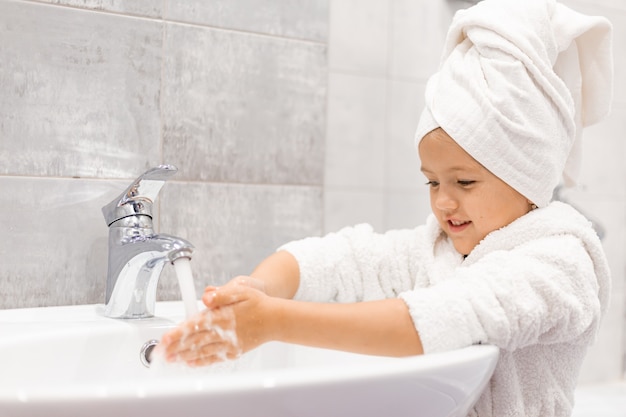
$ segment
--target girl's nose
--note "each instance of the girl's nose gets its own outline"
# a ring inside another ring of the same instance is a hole
[[[453,210],[458,208],[458,202],[456,198],[449,192],[440,186],[439,191],[438,189],[435,197],[434,195],[435,201],[434,200],[435,206],[438,210],[446,211]]]

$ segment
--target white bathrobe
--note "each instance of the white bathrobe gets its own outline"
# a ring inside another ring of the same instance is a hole
[[[497,345],[500,349],[500,358],[491,381],[469,416],[486,417],[561,417],[571,416],[575,384],[584,355],[595,337],[601,317],[607,307],[610,291],[610,273],[600,241],[588,221],[569,205],[555,202],[546,207],[534,210],[505,227],[490,234],[465,258],[457,252],[432,215],[424,225],[412,230],[398,230],[376,235],[369,225],[361,225],[319,238],[310,238],[289,243],[281,248],[293,254],[299,263],[301,282],[295,298],[300,300],[350,302],[398,297],[405,301],[426,353],[450,350],[480,343]]]

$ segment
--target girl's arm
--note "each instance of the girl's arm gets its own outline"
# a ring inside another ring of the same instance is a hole
[[[423,353],[420,338],[414,326],[406,305],[401,299],[390,299],[349,304],[329,303],[310,303],[269,296],[257,289],[258,285],[253,277],[238,277],[223,287],[207,289],[202,299],[208,309],[164,336],[160,348],[168,361],[182,360],[193,366],[207,365],[228,358],[233,358],[268,341],[278,341],[366,354],[392,356],[405,356]]]
[[[423,353],[419,336],[414,326],[406,305],[401,299],[387,299],[383,300],[344,304],[340,303],[311,303],[288,300],[276,300],[271,309],[276,319],[276,327],[273,332],[273,340],[310,346],[340,350],[363,354],[393,356],[409,356]]]
[[[295,294],[299,286],[300,278],[299,266],[295,257],[286,251],[278,251],[269,256],[258,265],[250,275],[250,276],[263,283],[264,291],[268,296],[292,299]]]

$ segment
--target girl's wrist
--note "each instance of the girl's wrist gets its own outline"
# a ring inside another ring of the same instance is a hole
[[[261,325],[264,326],[265,342],[276,341],[283,342],[287,341],[286,334],[288,327],[287,320],[290,318],[286,312],[288,301],[282,298],[269,296],[266,299],[264,311]]]

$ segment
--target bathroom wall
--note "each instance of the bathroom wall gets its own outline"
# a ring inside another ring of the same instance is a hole
[[[413,135],[423,103],[423,89],[428,76],[436,70],[447,29],[456,10],[467,7],[470,3],[458,0],[330,0],[328,111],[325,168],[324,229],[329,232],[347,224],[366,221],[380,231],[392,228],[412,227],[423,222],[430,210],[425,182],[421,174],[413,141]],[[626,130],[626,79],[622,76],[626,71],[626,4],[621,0],[564,0],[565,4],[584,13],[606,15],[614,24],[615,83],[613,112],[606,121],[588,129],[585,134],[583,170],[578,187],[563,192],[563,197],[601,225],[606,232],[603,241],[613,274],[612,302],[596,345],[592,348],[581,374],[581,382],[594,382],[618,379],[623,376],[626,351],[625,266],[624,250],[626,222],[625,152],[623,135]]]
[[[70,0],[24,1],[0,0],[0,279],[0,308],[96,303],[104,302],[108,230],[100,210],[146,169],[164,163],[177,165],[179,172],[160,193],[155,224],[158,231],[184,237],[196,246],[193,266],[197,290],[251,271],[254,265],[286,240],[321,233],[324,144],[326,117],[328,5],[326,1],[180,0]],[[179,293],[171,267],[167,268],[159,286],[159,299],[178,299]]]
[[[154,222],[159,231],[184,237],[197,245],[193,265],[197,289],[248,271],[282,242],[365,221],[379,230],[419,225],[430,211],[412,140],[426,79],[436,68],[445,33],[454,12],[468,4],[457,0],[211,0],[48,0],[32,1],[0,0],[0,232],[0,308],[103,302],[106,270],[107,228],[99,210],[145,170],[161,163],[177,164],[180,172],[162,189]],[[626,70],[626,7],[621,0],[565,0],[580,11],[607,15],[615,25],[615,107],[608,120],[587,130],[581,184],[563,196],[605,227],[604,242],[614,275],[613,303],[581,376],[583,382],[611,380],[623,375],[625,348],[624,231],[626,227],[625,150],[619,135],[626,130],[626,80],[618,75]],[[159,285],[159,299],[178,299],[178,290],[169,267]]]

